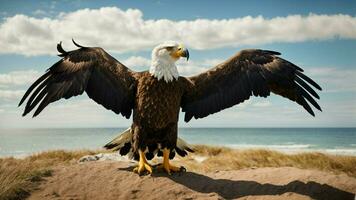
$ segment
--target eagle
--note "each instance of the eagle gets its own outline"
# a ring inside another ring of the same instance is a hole
[[[273,93],[289,99],[300,105],[310,114],[314,117],[314,112],[311,106],[322,111],[316,100],[320,98],[313,88],[322,90],[318,84],[303,73],[303,69],[280,57],[280,53],[275,51],[256,49],[248,49],[240,51],[229,59],[206,71],[197,75],[188,77],[180,76],[175,62],[181,58],[189,59],[189,50],[179,43],[172,41],[164,42],[155,47],[152,52],[150,70],[139,72],[133,71],[117,60],[100,47],[84,47],[72,40],[77,49],[70,51],[65,51],[60,43],[56,45],[61,59],[53,65],[29,87],[20,101],[19,106],[27,100],[24,110],[23,116],[35,109],[33,117],[37,116],[49,104],[63,98],[68,99],[86,92],[88,96],[103,107],[129,119],[133,112],[132,126],[104,147],[119,151],[121,155],[131,154],[131,158],[138,160],[138,166],[133,169],[138,173],[152,173],[152,166],[147,162],[155,156],[163,156],[163,162],[159,167],[169,174],[181,171],[181,167],[173,166],[170,161],[176,153],[182,156],[194,151],[187,143],[177,137],[180,108],[184,114],[184,121],[189,122],[192,118],[197,119],[205,117],[248,100],[251,96],[266,97]]]

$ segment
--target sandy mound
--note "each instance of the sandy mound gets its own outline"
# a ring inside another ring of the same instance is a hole
[[[95,162],[89,162],[63,167],[56,168],[52,177],[47,178],[37,190],[33,192],[29,199],[105,199],[203,199],[290,199],[354,199],[354,194],[356,191],[356,179],[343,174],[337,175],[330,173],[311,170],[303,170],[291,167],[273,168],[262,168],[231,171],[217,171],[212,173],[202,174],[187,172],[170,176],[160,172],[156,172],[151,176],[140,176],[131,172],[132,168],[132,163],[119,161],[120,162],[108,161],[99,161]]]

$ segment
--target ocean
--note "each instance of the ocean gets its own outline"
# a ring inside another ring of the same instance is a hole
[[[356,155],[356,128],[180,128],[178,135],[189,143],[194,144],[203,144],[219,146],[225,146],[239,149],[254,148],[265,148],[290,153],[314,151],[335,154]],[[68,150],[81,149],[99,149],[113,138],[125,128],[76,128],[52,129],[0,129],[0,157],[14,156],[15,157],[22,157],[42,151],[64,149]]]

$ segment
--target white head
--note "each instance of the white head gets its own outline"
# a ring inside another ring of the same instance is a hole
[[[188,50],[184,48],[180,45],[177,43],[172,41],[168,41],[161,44],[155,47],[152,52],[152,57],[151,66],[149,71],[151,75],[155,77],[159,80],[163,78],[166,82],[169,82],[175,80],[173,79],[178,79],[179,75],[175,62],[181,57],[185,57],[189,60],[189,54]]]

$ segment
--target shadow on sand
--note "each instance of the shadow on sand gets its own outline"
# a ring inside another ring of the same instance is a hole
[[[151,175],[154,177],[166,177],[177,183],[197,192],[204,193],[216,193],[226,199],[231,199],[257,195],[280,195],[289,192],[291,192],[307,196],[313,199],[322,200],[355,200],[355,194],[345,191],[339,189],[326,184],[322,184],[311,181],[306,183],[296,180],[284,185],[263,184],[253,181],[220,179],[216,179],[200,174],[192,172],[187,172],[177,173],[169,176],[165,173],[156,171]],[[123,170],[132,171],[133,167],[118,169]]]
[[[179,184],[183,185],[195,191],[202,193],[216,193],[226,199],[241,198],[239,197],[258,195],[280,195],[287,192],[291,192],[308,196],[313,199],[333,199],[354,200],[355,195],[349,192],[344,191],[326,184],[320,184],[316,182],[309,182],[305,183],[300,181],[293,181],[285,185],[262,184],[254,181],[235,180],[219,179],[215,179],[199,174],[192,172],[186,172],[178,175],[168,176],[162,173],[154,174],[154,176],[164,176]]]

